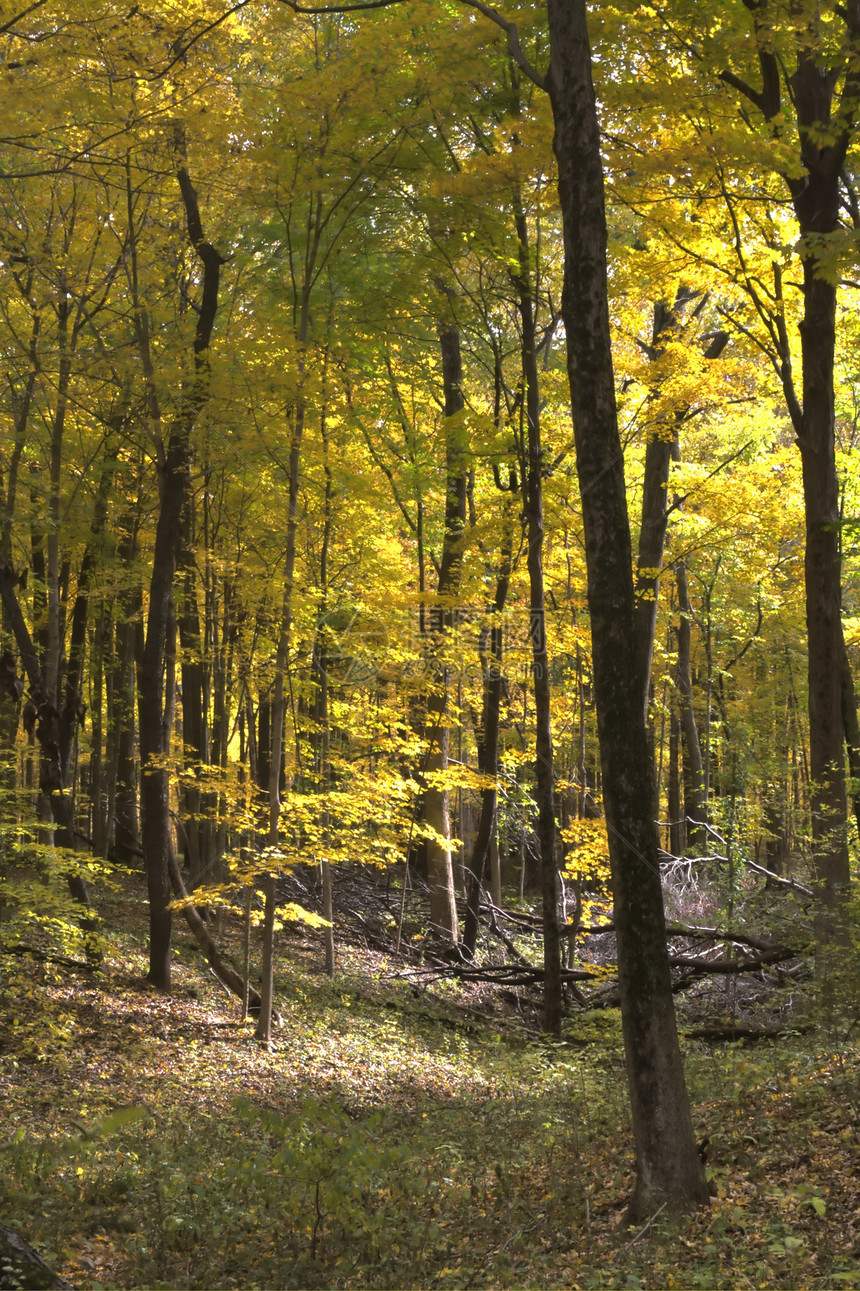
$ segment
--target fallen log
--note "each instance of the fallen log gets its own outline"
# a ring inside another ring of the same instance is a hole
[[[674,982],[672,988],[673,993],[678,993],[698,979],[713,974],[732,975],[757,971],[764,967],[781,963],[796,956],[797,951],[782,947],[778,947],[753,957],[708,959],[702,957],[670,955],[669,960],[671,966],[690,969]]]
[[[688,1038],[714,1042],[729,1042],[742,1041],[751,1043],[778,1038],[787,1034],[810,1031],[814,1029],[812,1024],[793,1024],[777,1027],[744,1026],[731,1024],[712,1024],[699,1027],[682,1032]]]
[[[0,945],[0,954],[12,956],[33,958],[39,962],[54,964],[75,971],[91,974],[97,971],[97,967],[94,963],[81,961],[59,955],[55,955],[23,943]]]
[[[425,976],[429,978],[455,977],[465,981],[494,983],[506,986],[533,985],[544,982],[544,968],[521,963],[500,965],[470,966],[460,963],[451,965],[441,965],[426,971]],[[561,969],[560,973],[562,982],[570,983],[593,980],[601,975],[598,971],[586,969]]]
[[[12,1229],[0,1223],[0,1288],[14,1288],[18,1291],[60,1291],[71,1288],[71,1284],[59,1277],[41,1257]]]
[[[734,958],[726,956],[716,959],[708,959],[703,956],[669,955],[670,966],[678,967],[688,967],[705,974],[734,974],[755,971],[759,968],[793,958],[797,952],[783,947],[774,947],[769,951],[753,956]]]

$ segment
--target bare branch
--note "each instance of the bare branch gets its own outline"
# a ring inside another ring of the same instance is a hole
[[[352,3],[327,6],[307,6],[299,4],[296,0],[278,0],[294,12],[300,14],[313,16],[329,14],[336,14],[377,9],[391,7],[396,4],[405,3],[407,0],[362,0],[358,3]]]
[[[517,25],[503,17],[496,9],[480,0],[461,0],[467,6],[475,9],[497,25],[506,33],[508,52],[521,71],[537,86],[544,91],[548,90],[548,76],[537,71],[525,56],[520,43]]]
[[[47,0],[34,0],[36,1],[14,16],[0,24],[0,34],[6,33],[12,29],[15,24],[39,8],[43,7]]]
[[[736,90],[753,103],[764,114],[763,95],[734,73],[726,69],[719,73],[719,79]]]

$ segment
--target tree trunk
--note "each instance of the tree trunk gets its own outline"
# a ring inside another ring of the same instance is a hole
[[[640,674],[646,715],[649,702],[650,679],[658,606],[659,587],[669,516],[668,483],[672,459],[677,460],[679,430],[690,408],[684,407],[675,409],[670,419],[650,430],[646,446],[640,530],[637,558],[635,621]],[[681,326],[683,311],[698,295],[681,286],[671,307],[659,302],[655,305],[652,342],[647,352],[653,362],[664,354],[665,343]],[[721,354],[729,339],[726,332],[719,332],[711,338],[705,353],[706,359],[715,359]]]
[[[194,906],[188,900],[188,892],[184,884],[174,851],[171,846],[168,861],[169,874],[175,895],[184,902],[182,910],[188,924],[215,975],[225,988],[239,999],[248,1013],[256,1015],[261,1007],[261,997],[248,982],[246,977],[239,973],[221,954],[212,934]]]
[[[856,53],[860,36],[860,6],[854,3],[834,7],[834,26],[825,30],[822,10],[812,7],[796,29],[793,73],[773,47],[770,0],[743,1],[752,18],[761,85],[759,90],[727,69],[719,77],[744,97],[769,124],[783,113],[795,117],[798,143],[797,169],[782,171],[799,226],[802,269],[803,315],[800,324],[803,399],[799,401],[793,383],[789,345],[784,322],[778,319],[782,384],[801,454],[806,526],[805,575],[807,628],[812,835],[819,905],[816,928],[820,945],[845,935],[845,906],[850,878],[847,838],[847,802],[843,737],[840,515],[835,453],[835,411],[834,388],[837,288],[831,265],[832,236],[841,228],[845,161],[856,131],[856,105],[860,84]]]
[[[704,767],[693,704],[691,662],[691,612],[685,565],[680,561],[675,567],[680,616],[677,632],[677,652],[676,675],[680,715],[680,726],[683,742],[685,832],[688,846],[701,854],[706,850],[707,834],[702,826],[705,819]]]
[[[512,562],[512,543],[509,530],[503,543],[502,564],[498,574],[495,596],[490,611],[493,617],[490,626],[482,629],[479,648],[482,670],[483,692],[481,727],[477,734],[478,771],[483,775],[493,778],[493,785],[482,789],[479,821],[471,858],[467,883],[467,909],[462,945],[464,956],[472,960],[475,954],[479,920],[480,893],[491,862],[491,853],[496,831],[498,796],[496,781],[498,775],[500,714],[503,685],[502,659],[503,643],[501,616],[507,596]]]
[[[320,624],[316,636],[314,658],[317,686],[315,712],[316,725],[317,781],[319,792],[327,796],[331,786],[329,684],[329,635],[326,622],[329,605],[329,563],[333,522],[334,493],[326,412],[324,407],[321,414],[321,432],[325,481],[324,502],[324,520],[320,559]],[[322,847],[320,862],[322,885],[322,912],[329,925],[324,929],[325,969],[328,977],[333,979],[336,965],[336,953],[333,902],[333,882],[332,865],[326,853],[330,835],[331,824],[328,807],[324,806],[320,814],[320,832]]]
[[[139,865],[140,827],[135,709],[135,672],[142,663],[143,630],[142,588],[136,579],[133,585],[124,587],[118,598],[118,611],[114,630],[115,652],[111,680],[112,703],[109,736],[111,778],[108,788],[108,799],[113,805],[107,820],[107,832],[113,843],[113,854],[121,864]],[[131,570],[137,554],[137,517],[128,514],[120,525],[121,539],[117,555],[123,569]]]
[[[437,590],[438,602],[429,617],[428,648],[433,662],[434,678],[428,693],[425,732],[428,743],[426,770],[430,775],[444,776],[448,765],[449,736],[448,715],[450,676],[444,656],[445,634],[457,619],[452,604],[458,593],[462,563],[462,544],[466,521],[467,472],[461,426],[450,422],[464,408],[459,329],[454,321],[440,325],[439,334],[442,362],[446,456],[446,494],[444,531]],[[427,855],[431,927],[436,934],[455,944],[460,940],[450,841],[449,789],[429,778],[425,794],[425,819],[438,837],[428,840]]]
[[[172,916],[169,908],[171,888],[169,865],[172,850],[168,758],[170,747],[169,693],[165,685],[169,632],[173,610],[172,585],[192,457],[191,433],[210,392],[208,353],[216,313],[222,256],[204,239],[197,196],[183,161],[184,138],[181,126],[176,126],[176,144],[179,161],[177,176],[186,216],[189,239],[203,266],[203,286],[193,345],[194,370],[170,433],[159,471],[160,508],[157,522],[146,629],[139,688],[139,723],[142,772],[141,782],[142,836],[150,911],[150,959],[147,980],[158,989],[169,991],[171,983],[171,946]],[[141,338],[145,316],[138,317],[140,347],[148,360],[148,350]]]
[[[60,718],[52,694],[48,691],[36,649],[23,616],[16,591],[18,581],[11,567],[3,564],[0,568],[0,596],[3,604],[4,618],[15,639],[30,689],[25,721],[39,745],[39,790],[55,825],[54,837],[57,845],[74,851],[76,844],[72,799],[65,791],[64,774],[61,747]],[[9,655],[3,657],[2,680],[11,699],[19,700],[23,689],[15,674],[14,662]],[[79,923],[85,935],[88,958],[95,963],[101,958],[94,936],[96,921],[88,915],[83,915]],[[90,905],[89,895],[84,880],[79,874],[68,873],[67,880],[70,893],[87,910]]]
[[[842,687],[844,649],[841,614],[841,573],[839,488],[835,460],[834,370],[836,287],[820,276],[814,256],[804,258],[804,315],[801,325],[803,364],[803,428],[798,438],[801,452],[806,522],[805,576],[808,655],[811,798],[813,848],[820,908],[816,921],[817,936],[822,944],[839,935],[849,883],[849,861],[846,830],[847,812]]]
[[[841,678],[843,726],[852,783],[853,808],[858,830],[860,833],[860,723],[858,723],[857,704],[851,666],[843,638],[842,672]]]
[[[281,776],[286,716],[286,677],[289,664],[289,651],[292,629],[292,610],[298,516],[299,477],[302,439],[304,428],[304,403],[301,397],[293,412],[288,488],[288,507],[286,547],[280,630],[275,663],[274,692],[268,713],[271,733],[268,762],[266,766],[268,803],[268,846],[277,849],[280,840]],[[264,907],[261,1004],[255,1036],[264,1045],[270,1045],[274,1010],[274,938],[277,897],[277,870],[273,867],[263,879]]]
[[[672,855],[680,856],[686,848],[686,821],[683,816],[681,794],[680,754],[681,732],[681,723],[673,704],[670,712],[669,751],[669,765],[667,787],[667,812],[669,820],[669,851]]]
[[[556,821],[549,662],[547,646],[543,562],[544,525],[543,510],[543,452],[540,422],[540,396],[536,334],[536,303],[533,293],[528,227],[519,192],[514,197],[518,250],[518,271],[514,276],[521,335],[521,352],[524,388],[525,432],[521,464],[528,545],[527,558],[530,598],[530,634],[532,649],[532,677],[535,712],[536,761],[535,766],[538,836],[541,872],[544,972],[542,1027],[547,1034],[560,1036],[562,1014],[561,943],[559,917],[560,887]]]
[[[3,1281],[0,1285],[34,1291],[71,1291],[71,1285],[54,1272],[46,1262],[20,1236],[16,1231],[0,1223],[0,1266],[3,1270]]]
[[[665,1202],[675,1211],[708,1203],[708,1189],[696,1147],[675,1022],[654,817],[654,790],[635,645],[632,558],[621,445],[618,431],[608,309],[605,207],[598,121],[592,80],[585,0],[548,0],[551,60],[548,84],[553,110],[565,252],[562,312],[565,329],[585,538],[594,666],[594,681],[615,908],[622,1015],[638,1175],[628,1214],[633,1222],[647,1217]]]
[[[199,786],[200,767],[210,762],[207,694],[208,682],[204,640],[201,630],[194,552],[195,534],[195,500],[188,492],[184,503],[182,530],[178,552],[178,562],[181,569],[181,604],[177,619],[181,657],[181,682],[183,761],[187,779],[182,795],[182,811],[186,866],[192,887],[197,886],[209,869],[211,858],[207,844],[210,835],[209,822],[203,818],[204,796]]]

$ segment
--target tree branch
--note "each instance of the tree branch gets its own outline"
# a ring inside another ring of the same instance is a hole
[[[461,0],[467,6],[475,9],[506,32],[508,52],[521,71],[541,90],[548,91],[548,76],[537,71],[525,56],[520,43],[517,25],[503,17],[496,9],[480,0]]]

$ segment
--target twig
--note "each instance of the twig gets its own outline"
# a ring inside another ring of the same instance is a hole
[[[638,1231],[614,1257],[616,1259],[632,1247],[648,1230],[662,1211],[666,1208],[667,1202],[664,1202],[646,1222],[644,1226]]]

